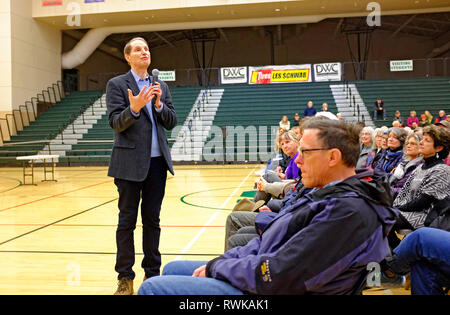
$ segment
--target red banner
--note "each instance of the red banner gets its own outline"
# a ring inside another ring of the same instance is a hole
[[[63,0],[43,0],[43,6],[49,6],[62,5]]]

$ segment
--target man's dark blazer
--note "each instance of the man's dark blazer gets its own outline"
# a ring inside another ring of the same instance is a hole
[[[137,119],[131,114],[128,92],[129,88],[135,97],[140,91],[133,75],[130,70],[128,73],[113,78],[107,83],[106,98],[107,107],[109,118],[109,123],[114,131],[114,143],[112,151],[108,173],[111,177],[133,181],[142,181],[146,179],[150,166],[151,158],[152,124],[147,107],[142,108]],[[169,89],[165,82],[158,80],[161,86],[162,94],[160,100],[164,105],[162,110],[159,114],[152,105],[153,115],[156,125],[160,150],[166,162],[169,171],[174,174],[170,152],[167,139],[164,128],[170,130],[176,126],[177,122],[176,114],[173,106]],[[151,103],[154,104],[154,98]]]

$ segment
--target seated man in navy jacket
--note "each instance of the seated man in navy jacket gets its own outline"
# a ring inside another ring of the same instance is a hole
[[[388,183],[371,179],[372,170],[357,175],[355,168],[359,154],[359,131],[356,126],[342,121],[312,119],[305,127],[296,162],[302,172],[302,184],[312,190],[298,199],[267,225],[260,236],[250,241],[247,245],[233,248],[222,255],[208,262],[190,261],[175,261],[166,265],[162,276],[146,280],[140,287],[139,294],[179,294],[183,295],[232,294],[360,294],[366,282],[368,263],[382,261],[390,251],[387,236],[394,223],[397,211],[391,207],[392,197]]]

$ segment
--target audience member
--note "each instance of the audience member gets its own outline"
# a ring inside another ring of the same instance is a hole
[[[266,169],[266,171],[270,171],[268,170],[274,171],[279,167],[281,167],[282,171],[284,172],[290,159],[288,155],[284,153],[281,147],[281,143],[282,135],[286,132],[281,128],[279,126],[274,143],[274,152],[276,153],[275,157],[272,157],[268,162]]]
[[[438,123],[435,125],[444,128],[449,132],[450,132],[450,118],[449,120],[450,115],[447,115],[447,120],[442,120]],[[450,165],[450,152],[446,159],[444,159],[444,163],[448,165]]]
[[[301,119],[299,114],[297,113],[295,113],[294,116],[293,120],[293,124],[291,125],[295,126],[298,126],[300,122]]]
[[[368,262],[380,262],[390,251],[386,237],[393,225],[396,212],[391,206],[392,201],[388,182],[383,182],[367,169],[362,173],[356,173],[355,168],[359,153],[359,131],[355,126],[334,120],[312,120],[307,123],[302,137],[296,162],[301,169],[303,185],[313,190],[294,202],[270,223],[260,236],[253,239],[245,246],[237,247],[210,261],[175,261],[166,265],[162,276],[147,279],[140,287],[139,294],[170,295],[211,294],[360,294],[366,282]],[[332,234],[333,242],[329,239]]]
[[[361,132],[360,135],[361,150],[358,161],[357,160],[356,168],[365,168],[369,165],[367,165],[368,156],[371,155],[375,156],[375,154],[373,150],[375,139],[375,130],[371,127],[364,127]],[[374,159],[369,159],[369,163],[372,160]]]
[[[385,129],[386,130],[387,130],[387,126],[386,128],[376,128],[375,131],[375,142],[373,148],[373,154],[368,155],[366,162],[366,167],[374,169],[378,160],[380,159],[383,154],[383,144],[385,141],[383,137]]]
[[[419,126],[422,127],[422,128],[427,126],[431,124],[427,118],[428,117],[424,114],[421,114],[420,117]]]
[[[287,116],[285,114],[282,118],[282,119],[279,123],[279,127],[283,129],[284,131],[288,131],[290,128],[290,121],[289,121]]]
[[[227,217],[225,235],[225,252],[237,246],[244,246],[252,239],[259,236],[271,220],[272,221],[278,215],[283,213],[284,209],[288,208],[292,203],[309,190],[304,187],[300,181],[298,181],[293,190],[287,193],[283,199],[272,199],[265,205],[259,208],[258,211],[251,212],[245,211],[239,211],[230,213]]]
[[[415,132],[415,128],[414,130],[411,128],[407,126],[403,128],[407,135],[411,134]]]
[[[384,121],[386,118],[386,113],[384,103],[381,98],[377,98],[377,99],[374,104],[374,120],[382,118]]]
[[[381,172],[390,177],[391,173],[397,166],[401,162],[403,155],[403,146],[405,142],[407,135],[406,131],[402,128],[392,127],[388,132],[388,149],[384,150],[383,154],[378,161],[374,170]]]
[[[268,201],[266,206],[264,206],[264,210],[260,210],[261,206],[258,202],[254,205],[259,209],[252,209],[252,212],[246,211],[234,211],[228,215],[225,228],[225,251],[226,251],[236,246],[244,246],[249,240],[258,235],[257,230],[255,227],[255,219],[259,211],[271,212],[273,214],[277,213],[285,206],[287,206],[292,198],[292,194],[297,195],[301,181],[298,177],[296,180],[285,181],[283,182],[267,183],[265,180],[257,182],[257,189],[269,193],[273,198]],[[301,140],[304,124],[311,119],[324,119],[321,117],[308,117],[302,119],[299,126],[293,127],[292,130]],[[295,189],[291,190],[290,188],[294,186],[295,184]],[[267,215],[264,216],[267,220]]]
[[[436,124],[443,120],[446,120],[447,115],[446,114],[444,110],[440,110],[438,114],[438,117],[436,117],[434,124]]]
[[[397,167],[393,173],[389,180],[394,198],[396,197],[407,180],[417,166],[423,163],[423,158],[419,152],[419,144],[422,138],[418,135],[413,133],[407,136],[404,150],[405,154],[401,163]]]
[[[328,109],[328,105],[325,101],[322,105],[322,111],[328,112],[329,110]]]
[[[419,125],[419,121],[416,115],[416,111],[412,110],[411,112],[410,110],[410,115],[407,120],[407,126],[414,129],[417,128]],[[416,125],[415,128],[413,128],[413,124],[415,121]]]
[[[384,150],[388,149],[388,137],[389,139],[388,133],[389,135],[389,129],[386,127],[383,132],[383,136],[382,137],[383,139],[381,148]]]
[[[431,125],[424,128],[424,135],[422,140],[420,141],[419,152],[424,157],[424,163],[417,167],[409,177],[400,191],[394,201],[394,206],[400,210],[400,215],[389,237],[391,247],[394,248],[398,245],[399,241],[394,232],[395,230],[404,229],[410,229],[412,230],[423,227],[428,214],[434,205],[439,201],[444,199],[450,195],[450,167],[443,162],[449,153],[450,147],[450,135],[445,129]]]
[[[427,109],[424,113],[427,119],[428,123],[428,125],[429,125],[433,123],[433,116],[431,114]]]
[[[394,117],[393,122],[398,121],[400,123],[401,127],[405,125],[405,123],[403,117],[402,118],[401,114],[399,110],[397,110],[394,115]]]
[[[312,101],[309,101],[307,104],[307,106],[304,111],[304,117],[315,116],[317,112],[316,109],[315,109]]]
[[[294,132],[290,131],[283,134],[281,141],[281,145],[284,153],[286,153],[290,158],[290,159],[284,173],[280,167],[275,171],[268,171],[261,177],[257,183],[257,192],[255,196],[254,201],[264,200],[267,202],[272,196],[270,192],[265,190],[265,188],[272,188],[272,186],[267,186],[266,183],[270,183],[281,182],[284,180],[292,180],[296,179],[299,175],[299,169],[295,162],[295,158],[298,154],[298,144],[299,140],[297,136]]]
[[[398,274],[406,274],[410,272],[411,286],[411,295],[447,295],[450,287],[450,232],[434,228],[423,227],[407,235],[397,247],[393,250],[394,254],[393,259],[387,263],[392,271]]]
[[[342,114],[341,113],[337,113],[336,116],[338,120],[342,120]]]

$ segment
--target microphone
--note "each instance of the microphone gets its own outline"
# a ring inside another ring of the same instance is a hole
[[[157,69],[153,69],[152,72],[152,82],[151,82],[154,86],[155,82],[159,81],[158,80],[159,70]]]

